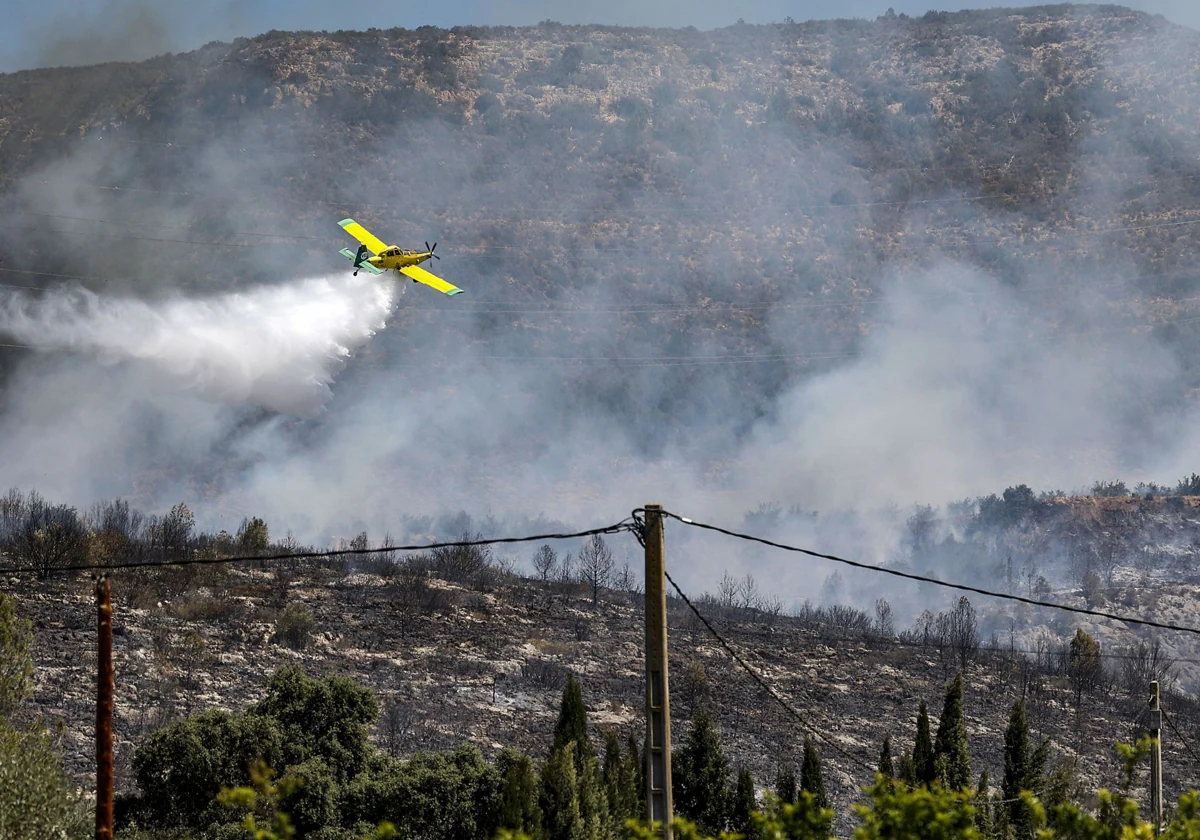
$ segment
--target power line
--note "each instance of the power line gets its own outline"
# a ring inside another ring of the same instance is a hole
[[[825,735],[813,726],[784,698],[753,669],[733,648],[698,609],[664,568],[664,576],[679,596],[704,625],[715,639],[726,651],[751,677],[762,688],[791,716],[808,732],[828,745],[845,758],[870,772],[874,773],[876,768],[861,758],[849,752],[836,742]]]
[[[865,571],[885,574],[914,581],[1005,600],[1009,600],[1036,606],[1162,629],[1200,635],[1200,628],[1179,625],[1062,604],[1058,604],[1017,595],[998,592],[964,584],[954,583],[891,568],[869,564],[786,544],[704,523],[664,510],[661,515],[670,517],[695,528],[712,531],[743,540],[842,564]],[[634,513],[643,513],[642,508]]]
[[[559,533],[409,545],[399,545],[371,548],[297,552],[263,555],[200,557],[196,556],[172,560],[102,564],[74,564],[41,568],[36,566],[0,567],[0,573],[99,571],[199,565],[211,565],[259,561],[266,562],[270,561],[331,558],[337,557],[426,551],[445,548],[474,547],[537,541],[564,540],[606,534],[617,534],[631,530],[633,524],[628,520],[610,525],[573,533]]]
[[[1187,739],[1176,726],[1172,719],[1160,705],[1160,710],[1163,717],[1179,739],[1179,741],[1198,766],[1200,766],[1200,758],[1192,748]]]

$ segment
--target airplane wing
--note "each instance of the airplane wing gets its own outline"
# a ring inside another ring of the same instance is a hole
[[[376,255],[386,250],[388,246],[368,231],[361,225],[350,218],[339,221],[339,225],[347,232]]]
[[[398,270],[415,281],[420,282],[448,295],[461,294],[463,290],[432,274],[419,266],[408,266]]]

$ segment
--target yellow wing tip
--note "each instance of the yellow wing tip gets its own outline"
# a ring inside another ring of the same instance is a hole
[[[355,224],[355,221],[351,218],[347,218],[338,222],[339,226],[344,228],[351,224]]]

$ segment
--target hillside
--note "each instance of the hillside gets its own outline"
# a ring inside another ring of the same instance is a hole
[[[440,240],[477,308],[592,307],[609,314],[479,312],[449,321],[417,310],[446,305],[423,297],[400,310],[374,361],[386,365],[416,352],[438,371],[468,361],[506,369],[503,359],[767,354],[777,358],[730,375],[727,367],[667,370],[660,405],[648,407],[621,385],[618,371],[546,361],[572,388],[642,431],[659,418],[713,413],[736,424],[751,421],[789,381],[837,364],[838,354],[855,353],[882,315],[875,305],[887,276],[952,258],[1012,288],[1032,336],[1136,324],[1157,327],[1185,361],[1188,387],[1194,383],[1195,331],[1173,325],[1194,313],[1195,83],[1200,35],[1116,6],[1056,6],[891,19],[734,27],[710,32],[558,26],[268,34],[141,63],[20,72],[0,77],[0,171],[9,181],[0,266],[85,277],[95,288],[152,293],[157,285],[212,290],[338,266],[330,246],[345,246],[332,222],[347,214],[411,242]],[[737,406],[710,403],[685,385],[693,374],[734,390]],[[42,285],[47,278],[9,276],[12,283]]]
[[[643,686],[641,598],[616,576],[594,604],[574,572],[551,567],[548,581],[514,574],[536,549],[466,549],[355,560],[131,570],[114,572],[118,786],[129,789],[131,752],[150,732],[184,715],[214,708],[243,709],[261,695],[266,677],[281,665],[300,662],[313,673],[348,675],[377,691],[383,708],[373,739],[394,756],[475,743],[487,754],[508,745],[540,757],[547,749],[565,675],[579,675],[595,728],[640,733]],[[776,582],[727,579],[695,603],[754,669],[825,737],[826,780],[840,813],[867,781],[885,734],[897,752],[910,751],[916,706],[923,698],[936,716],[944,683],[964,663],[968,666],[967,719],[975,771],[1001,772],[1003,732],[1012,702],[1025,698],[1036,734],[1053,739],[1052,768],[1080,792],[1116,782],[1113,741],[1137,739],[1148,679],[1159,678],[1176,731],[1165,734],[1166,784],[1172,798],[1190,785],[1199,767],[1180,738],[1200,727],[1200,706],[1195,702],[1200,647],[1188,636],[979,598],[966,608],[973,641],[964,645],[942,625],[964,608],[953,593],[843,571],[844,585],[826,579],[825,603],[783,603]],[[1157,620],[1194,625],[1200,498],[1081,498],[1022,503],[1011,493],[965,523],[965,536],[906,543],[909,558],[892,565],[936,576],[949,558],[956,579],[1077,607],[1093,606]],[[717,718],[733,762],[749,767],[764,788],[782,763],[798,761],[804,729],[735,664],[680,599],[671,597],[669,621],[674,730],[681,739],[696,708],[707,705]],[[90,578],[52,575],[42,583],[25,576],[5,577],[21,613],[35,621],[36,712],[64,725],[68,766],[83,776],[90,765],[94,628]],[[1080,626],[1099,640],[1104,672],[1077,695],[1065,643]],[[667,558],[676,574],[701,549],[693,532],[671,525]],[[313,624],[297,645],[276,634],[299,603],[311,610]],[[744,529],[778,536],[788,525],[748,514]],[[196,535],[189,550],[203,557],[228,536]],[[638,554],[631,536],[609,538],[617,557]],[[988,558],[1023,546],[1037,553],[998,564]],[[118,543],[118,531],[98,531],[92,551]],[[1096,593],[1068,583],[1077,574],[1096,574]],[[836,567],[807,564],[789,574],[821,575]],[[9,565],[26,561],[15,543],[7,543]],[[932,533],[913,518],[908,534]],[[867,612],[845,605],[873,602]],[[1131,557],[1128,546],[1148,548]]]
[[[693,31],[560,26],[270,33],[145,62],[0,74],[0,487],[19,487],[0,500],[0,566],[39,562],[45,578],[0,577],[36,626],[37,712],[64,723],[68,766],[82,778],[90,762],[92,583],[60,571],[70,561],[174,560],[237,551],[552,532],[615,521],[646,500],[783,542],[1034,599],[1197,627],[1200,485],[1194,399],[1200,392],[1200,287],[1194,226],[1200,223],[1200,34],[1118,6],[1057,6]],[[532,580],[529,550],[391,557],[378,563],[137,569],[115,573],[119,784],[128,790],[133,749],[157,727],[203,708],[245,708],[283,663],[354,676],[383,698],[376,742],[395,755],[469,742],[545,754],[565,673],[580,674],[595,725],[639,727],[641,643],[636,573],[589,601],[576,576]],[[830,791],[844,815],[887,733],[908,751],[918,701],[937,711],[945,681],[962,662],[943,630],[966,614],[957,594],[722,541],[671,523],[668,564],[734,647],[851,759],[825,750]],[[1023,696],[1060,772],[1086,790],[1116,781],[1112,742],[1136,737],[1150,677],[1163,678],[1168,709],[1185,737],[1200,728],[1200,647],[1189,633],[1159,633],[1041,607],[971,598],[979,651],[968,650],[967,716],[975,767],[998,777],[1007,711]],[[677,733],[702,701],[711,704],[734,760],[751,768],[761,788],[798,752],[804,731],[736,666],[679,601],[670,616]],[[406,283],[353,283],[336,221],[351,216],[397,245],[439,242],[437,269],[468,292],[446,300]],[[1177,732],[1166,742],[1168,799],[1187,787],[1200,767]],[[1104,671],[1081,688],[1067,645],[1079,628],[1100,642]],[[293,604],[306,604],[316,621],[307,644],[282,645],[276,624]],[[266,398],[306,388],[321,399],[303,417]],[[637,571],[638,546],[622,534],[612,548]]]

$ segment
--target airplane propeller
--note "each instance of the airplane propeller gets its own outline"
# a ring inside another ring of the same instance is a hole
[[[431,247],[427,240],[425,243],[426,250],[431,258],[440,260],[440,256],[436,255],[435,250],[437,245],[436,241]]]

